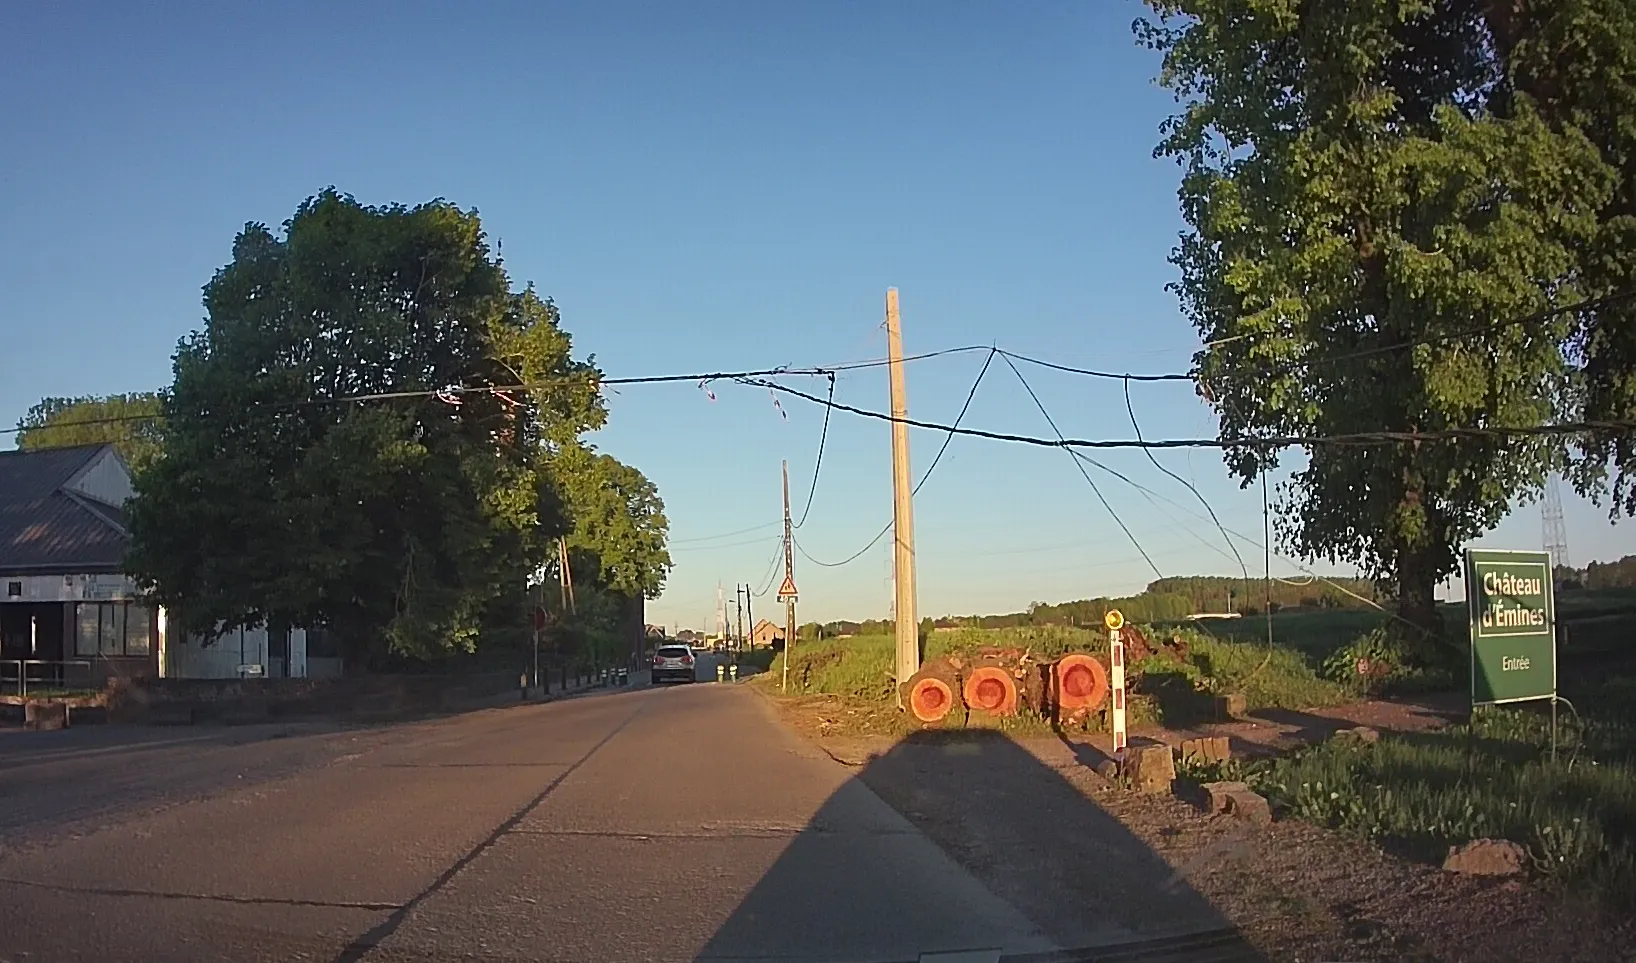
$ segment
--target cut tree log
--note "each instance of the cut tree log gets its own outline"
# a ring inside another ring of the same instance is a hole
[[[1070,653],[1052,665],[1053,693],[1057,708],[1063,713],[1072,714],[1080,710],[1094,710],[1101,707],[1108,694],[1108,672],[1102,661],[1091,655],[1083,653]]]
[[[962,688],[967,710],[984,712],[996,716],[1016,715],[1019,699],[1017,680],[1005,666],[991,661],[986,661],[973,667],[966,673]]]
[[[901,687],[903,702],[918,721],[929,724],[941,722],[955,706],[959,690],[959,675],[957,661],[949,659],[930,659]]]

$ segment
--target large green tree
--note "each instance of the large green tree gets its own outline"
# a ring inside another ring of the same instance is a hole
[[[1165,56],[1160,80],[1177,95],[1182,111],[1166,125],[1158,152],[1182,164],[1181,207],[1187,227],[1176,253],[1181,303],[1207,345],[1195,359],[1201,391],[1218,414],[1230,469],[1246,484],[1274,466],[1279,455],[1257,437],[1538,425],[1551,420],[1573,381],[1562,347],[1572,319],[1508,325],[1495,324],[1581,299],[1579,253],[1598,233],[1598,215],[1612,194],[1612,174],[1594,144],[1575,128],[1551,122],[1527,93],[1514,90],[1492,37],[1489,2],[1472,0],[1148,0],[1158,16],[1138,24],[1139,36]],[[1391,591],[1403,620],[1434,633],[1440,628],[1433,588],[1456,568],[1458,545],[1495,525],[1517,497],[1528,497],[1561,461],[1554,442],[1495,436],[1473,440],[1307,447],[1304,465],[1283,492],[1281,539],[1300,555],[1362,566]]]
[[[637,469],[582,443],[562,446],[549,460],[550,470],[570,516],[572,529],[567,539],[576,578],[589,573],[605,588],[631,598],[656,598],[661,593],[672,564],[667,547],[668,523],[657,487]]]
[[[18,424],[17,447],[28,450],[111,443],[134,473],[144,471],[162,451],[158,424],[163,404],[157,392],[73,398],[50,397],[31,407]]]
[[[543,601],[555,620],[552,638],[559,654],[606,663],[631,650],[631,607],[636,599],[658,597],[672,565],[667,546],[668,524],[657,488],[640,471],[582,442],[557,447],[548,460],[548,468],[569,519],[569,532],[564,536],[574,589],[574,605],[566,609],[562,591],[543,585]],[[547,583],[558,583],[560,558],[553,556],[538,575]]]
[[[1495,52],[1512,87],[1531,100],[1552,125],[1586,136],[1615,175],[1612,188],[1597,210],[1597,231],[1583,250],[1576,282],[1586,296],[1599,301],[1597,310],[1584,312],[1568,346],[1583,375],[1571,400],[1588,420],[1636,420],[1636,301],[1624,296],[1636,291],[1636,5],[1627,0],[1536,0],[1526,3],[1492,1],[1488,22]],[[1621,430],[1580,439],[1577,485],[1581,492],[1598,498],[1611,492],[1614,512],[1636,513],[1636,434]]]
[[[528,289],[517,292],[486,243],[477,214],[440,200],[413,207],[371,207],[329,190],[302,203],[279,237],[262,224],[248,224],[235,241],[232,259],[204,289],[207,323],[178,347],[162,432],[165,455],[140,477],[131,513],[132,571],[191,630],[203,632],[262,621],[329,625],[354,661],[377,664],[395,654],[426,658],[473,646],[486,614],[512,610],[568,522],[545,465],[546,453],[605,421],[594,366],[574,359],[555,307]]]

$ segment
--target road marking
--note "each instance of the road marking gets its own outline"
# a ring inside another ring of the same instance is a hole
[[[357,963],[393,934],[402,924],[415,907],[436,893],[504,836],[511,832],[561,784],[621,732],[645,710],[640,705],[564,771],[554,778],[536,795],[505,820],[490,834],[452,864],[429,885],[405,903],[394,908],[387,918],[353,941],[336,956],[333,963]]]
[[[104,887],[88,887],[0,877],[0,885],[8,885],[68,894],[119,897],[142,897],[167,900],[188,900],[220,902],[248,905],[270,905],[387,911],[400,909],[403,904],[388,902],[340,901],[294,898],[246,896]]]

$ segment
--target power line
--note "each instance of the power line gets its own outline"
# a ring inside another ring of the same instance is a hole
[[[783,541],[780,537],[778,546],[772,557],[761,581],[762,587],[753,593],[754,597],[763,597],[771,590],[777,572],[778,564],[783,558],[784,552]]]
[[[691,537],[683,539],[670,539],[667,544],[672,546],[714,540],[736,536],[778,525],[780,522],[774,521],[729,532],[706,536]]]
[[[990,352],[972,385],[953,424],[938,451],[911,492],[911,496],[918,493],[934,471],[968,411],[978,389],[998,350],[991,347]],[[813,557],[796,541],[796,548],[807,560],[822,567],[841,567],[857,559],[874,547],[892,528],[893,522],[889,520],[884,527],[861,549],[839,562],[824,562]],[[832,399],[827,403],[845,410],[845,406],[835,405]]]
[[[1247,568],[1236,547],[1226,533],[1213,508],[1193,483],[1167,468],[1158,461],[1151,450],[1143,449],[1143,453],[1155,467],[1187,488],[1204,507],[1240,566],[1246,582],[1250,581]],[[1127,412],[1138,441],[1144,439],[1135,413],[1130,391],[1130,383],[1127,379],[1124,384],[1124,395]]]
[[[1319,435],[1273,435],[1231,439],[1054,439],[954,426],[911,418],[898,419],[888,413],[832,402],[776,382],[750,379],[749,384],[769,388],[818,404],[830,404],[838,410],[882,421],[899,421],[912,427],[1042,447],[1065,447],[1097,450],[1205,448],[1214,449],[1293,447],[1328,445],[1373,445],[1480,438],[1485,439],[1568,435],[1598,432],[1624,432],[1636,429],[1636,420],[1598,420],[1530,426],[1484,428],[1474,427],[1421,431],[1385,431]]]
[[[836,388],[836,379],[832,373],[829,377],[828,394],[824,411],[824,416],[814,469],[808,495],[799,521],[794,523],[793,528],[799,529],[805,522],[812,506],[821,469],[827,436],[827,430],[833,409],[831,406]]]
[[[1274,364],[1260,374],[1268,375],[1281,374],[1293,369],[1353,360],[1425,346],[1431,346],[1492,333],[1516,326],[1540,323],[1563,314],[1595,310],[1636,298],[1636,290],[1629,290],[1601,297],[1546,309],[1530,314],[1501,320],[1455,332],[1418,338],[1398,343],[1378,345],[1337,354],[1295,359]],[[1277,332],[1259,332],[1206,342],[1205,347],[1210,348],[1233,341],[1271,335]]]
[[[1129,381],[1154,382],[1185,381],[1191,382],[1195,380],[1193,375],[1186,373],[1140,374],[1111,372],[1075,367],[1047,361],[1007,351],[1000,351],[1005,357],[1056,370],[1099,378]]]
[[[1257,370],[1257,374],[1267,376],[1284,373],[1289,370],[1358,359],[1425,346],[1432,346],[1487,334],[1517,326],[1540,323],[1562,314],[1595,310],[1636,298],[1636,290],[1630,290],[1567,305],[1563,305],[1450,333],[1422,337],[1398,343],[1377,345],[1346,352],[1294,359],[1275,363]],[[1197,372],[1181,373],[1140,374],[1082,368],[1044,360],[1002,350],[1007,357],[1050,369],[1102,379],[1145,382],[1161,382],[1198,381]],[[1271,336],[1279,332],[1257,332],[1208,341],[1202,346],[1208,350],[1233,342]]]
[[[782,375],[792,375],[834,378],[836,372],[873,368],[889,363],[888,359],[869,359],[820,367],[801,367],[783,366],[749,370],[609,378],[586,373],[540,379],[524,383],[477,386],[450,385],[440,388],[368,393],[312,398],[280,403],[265,403],[265,407],[292,409],[327,404],[416,399],[536,390],[550,386],[581,383],[589,380],[598,385],[631,385],[694,382],[705,384],[715,381]],[[33,430],[93,426],[163,419],[163,414],[134,414],[0,429],[0,435],[20,433]],[[990,346],[971,345],[933,351],[905,357],[903,361],[908,362],[985,349]]]
[[[1223,528],[1225,532],[1255,547],[1263,548],[1268,556],[1268,569],[1270,574],[1270,558],[1275,556],[1304,574],[1376,609],[1391,618],[1422,632],[1426,630],[1391,611],[1372,599],[1355,592],[1335,580],[1312,571],[1301,562],[1272,549],[1270,537],[1265,544],[1236,530]],[[1204,517],[1162,494],[1148,489],[1131,479],[1075,451],[1075,458],[1086,459],[1089,463],[1106,471],[1140,491],[1143,491],[1172,505],[1185,513],[1203,521]]]
[[[1103,506],[1150,567],[1158,578],[1164,578],[1163,574],[1117,512],[1113,508],[1074,453],[1070,449],[1068,453],[1076,468]],[[1010,358],[1006,355],[1005,360],[1060,441],[1064,436],[1052,417],[1030,385]]]
[[[694,552],[713,551],[750,545],[762,544],[769,539],[766,535],[761,537],[734,542],[729,542],[718,544],[696,545],[687,545],[673,550],[683,552]],[[671,548],[668,542],[666,548]]]
[[[886,422],[899,422],[923,429],[1037,446],[1094,449],[1169,449],[1192,448],[1217,449],[1363,445],[1376,445],[1476,438],[1491,439],[1564,436],[1600,432],[1628,432],[1636,428],[1636,420],[1594,420],[1533,426],[1499,427],[1467,427],[1425,431],[1385,431],[1319,435],[1273,435],[1227,439],[1053,439],[950,425],[910,418],[897,419],[889,414],[825,399],[766,378],[781,375],[828,376],[829,369],[782,367],[749,371],[602,379],[599,384],[644,384],[723,380],[764,387],[834,409]],[[326,404],[534,390],[553,384],[581,380],[563,377],[522,384],[432,389],[320,398],[267,406],[292,408]],[[45,428],[67,428],[157,419],[162,415],[129,415],[0,430],[0,435]]]

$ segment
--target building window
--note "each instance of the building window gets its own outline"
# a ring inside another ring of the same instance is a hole
[[[154,614],[150,607],[130,602],[110,602],[82,603],[77,604],[74,650],[77,657],[147,656],[151,650]]]
[[[125,605],[117,603],[100,605],[99,636],[102,656],[119,656],[123,654],[123,639],[126,621],[125,616]]]
[[[155,620],[152,608],[132,603],[127,606],[127,619],[125,639],[125,654],[132,656],[147,656],[150,652]]]
[[[99,626],[101,605],[93,603],[82,603],[77,606],[75,642],[75,654],[81,657],[94,657],[99,655]]]

